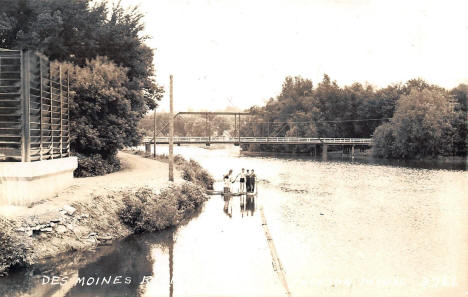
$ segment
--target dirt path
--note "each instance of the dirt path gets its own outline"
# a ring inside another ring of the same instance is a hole
[[[83,178],[76,178],[74,185],[62,191],[55,196],[37,203],[33,207],[15,206],[0,206],[0,216],[11,218],[36,215],[36,216],[59,209],[65,205],[71,205],[73,202],[86,200],[98,195],[105,195],[111,192],[129,188],[147,186],[159,189],[168,184],[168,164],[161,162],[122,152],[118,152],[118,156],[121,161],[122,167],[121,171],[103,176]],[[177,180],[179,174],[176,170],[175,175]]]

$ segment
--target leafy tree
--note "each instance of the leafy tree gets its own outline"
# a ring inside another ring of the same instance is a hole
[[[72,150],[78,153],[80,166],[74,173],[78,176],[86,176],[109,173],[118,169],[119,165],[116,155],[117,151],[125,146],[131,145],[129,134],[133,134],[135,122],[138,121],[138,115],[131,108],[131,101],[127,95],[129,91],[126,85],[128,79],[125,68],[119,67],[114,63],[103,57],[99,57],[87,62],[84,68],[70,63],[62,63],[62,67],[69,70],[71,75],[70,87],[72,91],[70,104],[71,134],[71,142]],[[86,157],[92,158],[93,162],[87,161]],[[104,162],[95,168],[96,163]]]
[[[174,123],[174,132],[176,136],[206,136],[207,130],[206,123],[206,119],[204,115],[191,115],[189,116],[185,115],[176,117]],[[225,131],[233,132],[231,130],[234,125],[233,120],[224,116],[209,116],[210,124],[211,136],[222,136]],[[169,131],[168,123],[170,118],[168,113],[157,113],[156,119],[157,123],[157,129],[158,135],[168,136]],[[154,121],[153,114],[148,114],[140,123],[139,127],[145,135],[152,137],[154,128]]]
[[[456,130],[456,134],[454,137],[453,142],[455,154],[460,155],[466,155],[468,147],[468,85],[464,84],[460,84],[460,85],[453,89],[450,93],[452,97],[451,103],[454,109],[455,114],[452,120],[452,124]]]
[[[266,136],[269,130],[271,136],[328,137],[370,137],[374,135],[374,152],[378,157],[407,158],[455,154],[462,155],[466,154],[466,139],[468,86],[461,85],[450,92],[451,97],[443,88],[429,84],[420,78],[410,80],[403,84],[393,84],[381,89],[376,89],[372,86],[355,83],[349,86],[341,87],[326,74],[314,89],[311,81],[300,77],[288,77],[284,80],[282,91],[275,99],[271,98],[264,107],[253,107],[248,110],[256,115],[255,121],[266,123],[270,129],[265,129],[264,124],[250,123],[242,131],[242,136]],[[256,145],[249,148],[255,150],[282,151],[307,151],[311,149],[306,146],[288,146]]]
[[[138,123],[148,110],[156,108],[156,101],[162,97],[163,89],[154,81],[153,51],[144,43],[147,37],[143,35],[142,15],[137,8],[126,10],[118,4],[108,9],[106,2],[96,2],[89,0],[0,0],[1,11],[0,16],[0,47],[11,49],[31,49],[40,51],[51,59],[61,62],[69,62],[100,75],[102,80],[115,78],[104,73],[112,67],[116,68],[122,67],[126,70],[117,70],[124,92],[126,112],[121,114],[123,106],[108,106],[104,108],[99,104],[90,104],[90,93],[83,89],[73,89],[76,95],[74,99],[75,104],[99,109],[93,110],[77,108],[76,119],[99,115],[104,127],[118,129],[96,134],[94,130],[84,132],[94,123],[82,122],[76,123],[75,131],[79,136],[72,139],[72,149],[82,157],[98,153],[104,161],[109,160],[115,149],[127,145],[137,145],[142,138],[138,130]],[[106,82],[100,80],[101,86],[96,85],[96,90],[105,84],[114,85],[116,80]],[[123,119],[115,118],[124,114]],[[95,67],[105,67],[101,71]],[[117,136],[118,130],[124,133]],[[100,55],[108,59],[98,58]],[[96,103],[101,100],[96,97]],[[123,125],[119,129],[117,125]],[[107,145],[109,149],[103,149]]]
[[[452,142],[452,138],[455,134],[455,130],[451,123],[455,114],[449,103],[449,97],[447,93],[436,89],[431,90],[427,88],[420,90],[416,88],[411,90],[409,94],[403,96],[399,99],[395,113],[390,124],[385,124],[378,128],[374,136],[376,153],[381,156],[406,159],[430,156],[435,156],[443,154],[449,154],[453,151]]]

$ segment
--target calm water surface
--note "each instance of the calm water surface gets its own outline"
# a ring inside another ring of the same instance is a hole
[[[27,271],[19,271],[6,278],[0,279],[0,294],[8,296],[287,296],[284,285],[273,268],[271,252],[262,226],[261,213],[263,211],[292,296],[468,296],[468,228],[467,207],[468,179],[465,163],[439,164],[419,163],[378,164],[367,160],[330,160],[326,162],[302,157],[249,157],[240,155],[237,148],[229,146],[222,149],[209,149],[193,147],[175,147],[175,152],[198,161],[218,179],[231,168],[238,172],[242,168],[254,168],[259,179],[258,196],[253,199],[234,197],[226,202],[221,196],[212,196],[198,215],[185,225],[159,233],[134,236],[99,249],[95,252],[82,253],[37,266]],[[63,285],[41,284],[43,275],[57,275],[70,277]],[[113,285],[101,284],[104,276],[120,279]],[[91,285],[75,284],[78,278],[85,278]],[[167,147],[159,146],[158,153],[167,153]]]

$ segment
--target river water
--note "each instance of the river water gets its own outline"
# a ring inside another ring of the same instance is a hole
[[[182,146],[175,148],[175,152],[198,161],[219,180],[230,168],[237,172],[242,168],[255,169],[258,180],[258,195],[252,198],[234,197],[226,201],[220,196],[213,196],[193,219],[182,226],[159,233],[134,236],[91,252],[80,253],[51,261],[27,271],[19,271],[6,278],[0,279],[0,291],[9,296],[246,296],[381,296],[468,296],[468,177],[465,163],[444,164],[414,163],[379,163],[367,159],[331,158],[327,161],[305,157],[243,156],[236,147],[207,148]],[[54,285],[42,275],[68,277],[59,285]],[[102,277],[111,278],[112,285],[102,284]],[[167,147],[159,146],[158,153],[167,153]]]

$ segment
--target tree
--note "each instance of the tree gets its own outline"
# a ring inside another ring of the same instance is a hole
[[[103,57],[99,57],[90,61],[83,67],[78,66],[63,62],[62,67],[71,71],[70,89],[73,90],[70,105],[71,133],[71,147],[80,157],[80,168],[74,173],[78,176],[87,176],[112,172],[119,168],[119,163],[116,157],[117,151],[130,144],[128,135],[134,133],[134,126],[138,116],[131,108],[131,102],[127,95],[129,91],[126,86],[128,80],[125,68],[119,67],[114,63]],[[88,164],[90,157],[94,162],[98,161],[106,163],[99,168],[92,164]]]
[[[454,144],[454,148],[455,154],[460,155],[466,155],[468,147],[468,85],[464,84],[460,84],[460,85],[453,89],[450,93],[454,100],[450,101],[453,106],[455,114],[453,118],[452,126],[456,128],[456,134],[453,140]]]
[[[441,155],[451,153],[453,149],[452,144],[452,138],[456,132],[451,123],[454,113],[449,103],[449,98],[448,93],[437,89],[431,90],[427,88],[420,90],[416,88],[411,90],[409,94],[401,97],[398,101],[395,113],[390,123],[380,126],[376,131],[374,136],[375,144],[375,151],[378,156],[407,159]]]
[[[41,52],[53,60],[72,63],[84,69],[94,67],[92,71],[102,74],[102,84],[117,82],[104,80],[113,78],[104,74],[110,67],[126,69],[119,72],[121,81],[127,108],[124,119],[116,118],[120,111],[116,113],[118,107],[107,106],[106,108],[95,110],[75,109],[84,114],[76,114],[77,118],[86,118],[92,114],[98,114],[102,119],[103,127],[117,127],[113,124],[123,125],[117,130],[94,134],[94,130],[89,133],[82,133],[72,139],[72,149],[82,157],[91,154],[100,154],[103,160],[108,160],[115,150],[125,145],[137,145],[142,138],[138,130],[138,123],[148,111],[156,107],[156,102],[162,98],[163,89],[155,83],[153,64],[153,51],[144,43],[147,37],[143,35],[142,14],[135,8],[125,10],[118,4],[109,9],[104,1],[96,3],[90,0],[0,0],[1,11],[0,16],[0,47],[11,49],[33,49]],[[89,104],[89,93],[82,89],[74,90],[76,95],[74,99],[76,104],[96,108],[104,106]],[[116,131],[123,131],[122,135],[113,135],[118,139],[114,140],[110,137],[98,138],[104,135],[110,135]],[[100,73],[95,67],[104,67]],[[109,151],[104,150],[103,146],[109,146]],[[92,144],[91,148],[85,144]],[[108,59],[98,58],[100,56]]]

